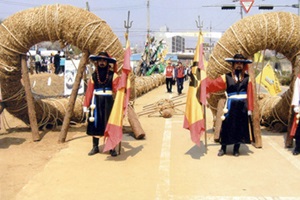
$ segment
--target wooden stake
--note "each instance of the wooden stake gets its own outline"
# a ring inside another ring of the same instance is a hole
[[[256,89],[255,74],[253,67],[250,66],[248,69],[249,74],[253,87],[253,93],[254,107],[252,115],[253,123],[254,141],[255,141],[254,146],[257,148],[261,148],[262,146],[261,132],[260,125],[259,108],[257,93]]]
[[[66,115],[65,115],[60,134],[58,142],[60,143],[64,143],[66,139],[71,117],[73,113],[74,107],[75,102],[78,94],[78,91],[82,77],[86,67],[87,62],[89,57],[89,53],[88,52],[84,52],[80,61],[74,84],[72,90],[69,102],[67,108]]]
[[[214,140],[215,142],[219,142],[221,126],[222,126],[222,120],[221,118],[224,113],[223,111],[226,100],[225,98],[220,98],[222,99],[219,99],[217,106],[217,110],[215,122],[214,131]]]
[[[131,105],[128,105],[128,120],[131,126],[136,139],[143,139],[145,137],[145,133],[141,126],[140,121],[139,123],[138,117],[134,111],[134,110]]]
[[[31,91],[30,80],[29,78],[27,64],[25,56],[21,56],[22,75],[22,78],[25,90],[26,98],[27,102],[29,119],[31,128],[33,141],[38,141],[41,139],[39,133],[36,115],[34,102],[33,100],[33,96]]]

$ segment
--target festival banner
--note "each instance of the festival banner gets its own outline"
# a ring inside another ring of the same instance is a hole
[[[65,63],[64,83],[64,95],[71,95],[72,90],[75,80],[77,74],[77,70],[79,65],[80,60],[66,60]],[[79,86],[78,93],[79,94],[83,94],[84,92],[84,83],[83,79],[82,79]],[[50,83],[51,79],[48,80],[48,85],[52,84]]]
[[[112,110],[106,127],[104,135],[105,139],[106,142],[104,147],[103,152],[113,149],[121,142],[123,134],[122,125],[123,127],[123,119],[128,103],[126,105],[125,103],[129,97],[126,93],[127,92],[129,92],[130,85],[128,86],[129,73],[131,72],[130,60],[131,52],[129,42],[127,39],[125,54],[124,55],[124,60],[123,64],[121,77],[118,83],[116,96]],[[126,87],[128,90],[126,92]]]
[[[195,52],[194,56],[194,60],[191,71],[190,77],[190,81],[187,96],[185,114],[184,119],[184,123],[183,127],[190,130],[191,140],[200,147],[200,139],[205,131],[204,107],[200,100],[200,99],[205,98],[205,90],[203,91],[199,90],[202,79],[203,81],[206,77],[204,69],[206,64],[203,52],[203,37],[202,33],[199,33],[198,41]],[[204,94],[199,94],[199,92],[204,92]]]
[[[279,81],[273,68],[270,64],[269,62],[268,62],[261,72],[258,75],[255,80],[256,80],[256,83],[260,84],[273,96],[274,96],[281,92],[281,86]]]

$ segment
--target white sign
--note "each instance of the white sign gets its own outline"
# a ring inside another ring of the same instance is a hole
[[[72,91],[72,90],[75,80],[76,75],[80,60],[66,60],[65,63],[65,67],[64,84],[64,95],[70,95]],[[78,90],[78,94],[83,94],[84,92],[84,83],[82,79]]]
[[[246,13],[248,13],[252,6],[254,2],[254,0],[240,0],[240,2],[244,9]]]

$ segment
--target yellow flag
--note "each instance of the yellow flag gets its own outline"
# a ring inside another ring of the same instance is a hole
[[[199,91],[202,93],[199,95],[197,95],[201,81],[206,78],[205,69],[206,62],[203,53],[203,36],[200,32],[199,35],[195,53],[194,56],[194,61],[191,70],[190,81],[186,101],[186,106],[183,127],[190,130],[191,140],[199,146],[200,146],[200,138],[205,132],[205,122],[204,109],[198,97],[206,96],[205,91]]]
[[[262,52],[260,51],[254,54],[254,62],[260,62],[260,64],[263,60],[263,56],[264,57]]]
[[[281,88],[280,83],[276,75],[272,66],[271,66],[269,62],[268,62],[264,68],[263,68],[262,72],[259,73],[255,80],[256,80],[257,83],[262,85],[265,89],[266,88],[271,95],[274,96],[281,92]]]

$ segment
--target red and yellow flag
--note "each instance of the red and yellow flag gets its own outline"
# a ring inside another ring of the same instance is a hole
[[[121,77],[118,83],[116,96],[112,110],[105,130],[105,135],[104,133],[106,143],[103,152],[113,149],[121,142],[123,134],[122,128],[123,124],[123,119],[128,103],[129,100],[126,98],[129,98],[130,84],[128,86],[129,73],[131,72],[130,59],[131,52],[129,42],[127,39],[126,46],[126,47],[124,55],[124,60],[123,64]]]
[[[205,58],[203,52],[203,37],[202,33],[199,33],[198,41],[195,52],[194,56],[194,60],[191,71],[190,80],[187,97],[186,103],[186,107],[184,119],[184,123],[183,127],[190,130],[191,140],[199,146],[200,146],[200,138],[203,133],[205,133],[205,120],[203,103],[205,102],[206,90],[200,91],[199,89],[201,81],[206,78],[205,67],[206,63]],[[201,94],[198,94],[199,90]],[[200,99],[204,100],[200,102]]]

